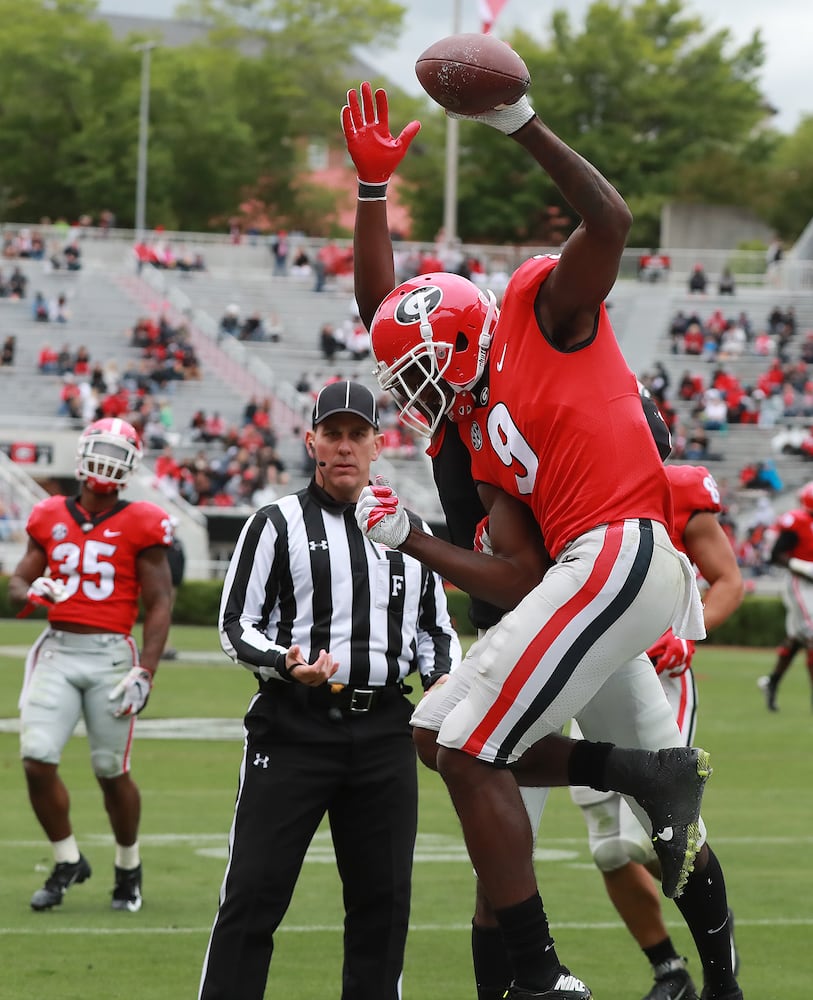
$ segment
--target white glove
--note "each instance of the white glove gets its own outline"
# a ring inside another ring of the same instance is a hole
[[[69,598],[66,585],[61,580],[44,576],[40,576],[33,581],[29,587],[26,597],[31,604],[41,606],[48,606],[61,603]]]
[[[111,702],[121,698],[121,702],[113,713],[115,717],[126,717],[139,714],[145,708],[152,686],[153,678],[149,671],[140,667],[134,667],[128,673],[116,686],[108,696]]]
[[[493,548],[488,530],[489,524],[489,518],[487,514],[476,526],[473,547],[474,551],[489,555],[493,555]]]
[[[447,116],[454,119],[467,120],[481,122],[497,129],[507,135],[513,134],[525,125],[534,117],[535,113],[528,100],[527,96],[523,96],[513,104],[507,105],[500,105],[492,110],[476,115],[465,115],[447,111]]]
[[[355,514],[358,525],[366,537],[377,543],[395,549],[403,543],[410,531],[410,523],[406,511],[402,508],[398,497],[384,478],[377,475],[374,485],[364,487],[357,502]]]
[[[805,577],[809,580],[813,580],[813,562],[793,557],[789,559],[788,568],[792,572]]]

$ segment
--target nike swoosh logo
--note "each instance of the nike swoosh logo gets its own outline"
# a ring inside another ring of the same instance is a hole
[[[497,372],[501,372],[503,368],[504,361],[505,355],[507,348],[507,344],[505,344],[501,355],[499,360],[496,364],[496,368]]]
[[[103,534],[106,537],[112,538],[113,537],[117,537],[121,535],[121,531],[113,531],[108,529],[104,529]]]
[[[655,836],[659,839],[663,841],[670,842],[673,838],[673,828],[670,826],[665,828],[661,831],[656,832]]]

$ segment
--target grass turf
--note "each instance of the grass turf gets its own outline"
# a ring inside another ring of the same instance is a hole
[[[223,870],[240,753],[239,720],[254,686],[250,675],[221,657],[215,629],[176,627],[170,641],[184,656],[163,664],[144,719],[226,717],[237,721],[226,739],[136,739],[133,771],[143,796],[142,845],[145,905],[138,915],[111,911],[112,842],[82,736],[73,738],[66,751],[61,771],[71,792],[74,829],[95,870],[91,881],[70,891],[61,909],[33,914],[27,902],[51,867],[50,853],[27,802],[14,732],[0,733],[0,841],[5,859],[0,907],[0,935],[3,958],[0,998],[51,997],[60,1000],[173,1000],[194,996]],[[754,681],[773,664],[774,651],[703,647],[694,658],[701,701],[698,743],[710,751],[715,770],[703,806],[711,841],[725,868],[742,957],[741,984],[747,999],[800,1000],[807,996],[809,960],[804,958],[813,923],[810,806],[812,742],[810,691],[801,655],[779,690],[780,713],[769,714]],[[561,958],[592,987],[597,1000],[634,1000],[649,989],[648,965],[612,910],[588,853],[582,818],[564,788],[552,792],[540,835],[537,870]],[[404,999],[442,996],[446,1000],[474,1000],[469,934],[474,882],[455,817],[439,777],[421,769],[420,827],[404,985]],[[342,908],[328,832],[323,828],[316,838],[277,942],[266,995],[318,1000],[340,996]],[[24,650],[40,630],[41,622],[0,622],[0,719],[15,719]],[[662,901],[675,942],[699,979],[694,947],[673,903]]]

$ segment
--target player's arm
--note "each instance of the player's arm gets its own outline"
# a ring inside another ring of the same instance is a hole
[[[744,592],[744,585],[734,551],[728,538],[715,515],[708,511],[696,513],[688,522],[683,534],[683,540],[688,556],[710,586],[704,595],[704,621],[707,631],[714,629],[725,621],[741,604]]]
[[[420,128],[419,121],[410,122],[395,139],[389,129],[387,93],[382,89],[373,90],[367,81],[358,88],[347,93],[347,103],[341,111],[341,121],[349,153],[357,169],[359,188],[354,234],[354,290],[360,317],[368,330],[378,305],[396,285],[392,246],[387,217],[386,188],[389,180]]]
[[[597,169],[560,139],[538,118],[534,118],[512,137],[529,152],[550,177],[581,220],[564,245],[559,263],[542,287],[536,305],[539,321],[558,346],[567,348],[586,340],[592,333],[598,308],[608,295],[616,281],[623,251],[632,220],[630,211],[621,195]]]
[[[141,591],[141,599],[144,613],[143,624],[143,639],[140,657],[141,667],[154,675],[157,669],[169,632],[171,621],[172,597],[172,584],[167,551],[163,546],[151,546],[139,552],[136,562],[136,572]]]
[[[545,281],[536,302],[537,316],[543,328],[559,347],[568,348],[585,341],[592,333],[598,308],[610,292],[616,280],[624,247],[632,222],[631,212],[621,195],[597,169],[556,135],[534,112],[527,98],[523,97],[514,104],[471,117],[509,135],[528,152],[552,180],[581,221],[565,243],[558,266]],[[468,117],[454,114],[456,118]]]
[[[549,564],[538,528],[524,505],[498,490],[484,501],[489,513],[489,521],[495,555],[465,549],[428,534],[408,518],[397,497],[389,486],[376,485],[363,490],[356,508],[356,518],[362,531],[373,540],[400,550],[412,556],[453,584],[473,596],[487,601],[504,610],[511,610],[539,583]]]
[[[793,552],[797,545],[799,540],[796,532],[789,530],[782,530],[777,537],[770,554],[770,562],[787,568]]]
[[[40,544],[29,536],[26,551],[10,577],[8,584],[8,595],[12,606],[19,608],[27,602],[29,589],[34,581],[44,575],[47,569],[47,554]]]

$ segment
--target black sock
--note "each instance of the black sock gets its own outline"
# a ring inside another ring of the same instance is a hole
[[[513,969],[514,983],[529,990],[544,990],[553,985],[559,973],[560,963],[555,950],[541,896],[537,893],[521,903],[494,911],[501,928],[505,945]]]
[[[736,981],[733,975],[726,889],[722,869],[716,856],[709,847],[707,863],[701,872],[696,868],[690,875],[682,894],[676,899],[676,903],[692,934],[701,960],[705,985],[712,995],[722,994],[736,987]]]
[[[605,773],[607,761],[614,744],[606,743],[598,743],[580,739],[574,746],[568,762],[568,779],[570,785],[586,786],[603,791],[610,790],[605,783]]]
[[[472,954],[477,993],[477,1000],[502,1000],[513,979],[513,971],[500,927],[483,927],[472,923]]]
[[[679,958],[672,941],[669,936],[662,941],[650,947],[642,949],[648,959],[653,967],[660,965],[673,959]]]

